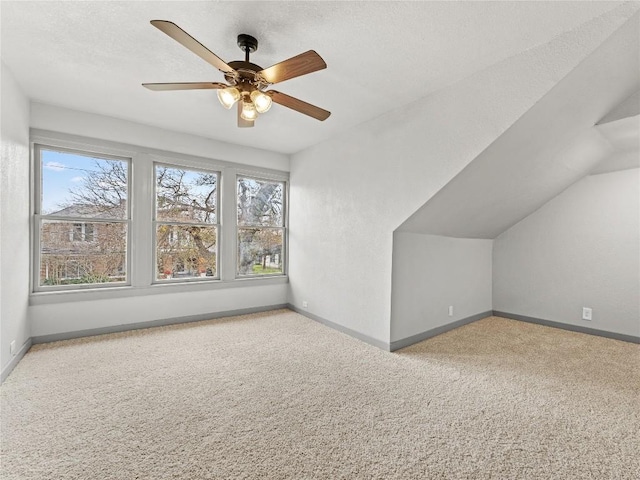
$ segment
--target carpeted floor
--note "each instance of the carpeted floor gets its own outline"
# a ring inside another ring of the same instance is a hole
[[[60,342],[34,346],[1,387],[1,477],[8,479],[280,479],[388,479],[640,479],[640,346],[491,316],[395,353],[383,352],[287,310],[274,312]]]

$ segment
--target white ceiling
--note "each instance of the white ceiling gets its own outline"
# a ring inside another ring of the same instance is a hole
[[[599,121],[597,125],[602,125],[625,118],[636,116],[640,114],[640,91],[636,91],[635,93],[626,99]]]
[[[612,148],[612,152],[591,171],[590,174],[598,174],[640,167],[640,115],[636,114],[603,124],[595,127],[600,134],[606,139]]]
[[[539,101],[398,228],[403,231],[472,238],[495,238],[589,173],[601,173],[638,166],[638,115],[595,126],[598,120],[604,117],[640,89],[640,13],[637,13],[561,80]]]
[[[113,1],[57,2],[1,1],[1,57],[28,96],[35,101],[96,113],[225,141],[286,153],[296,152],[439,89],[502,60],[540,44],[618,6],[621,2],[398,2],[183,2],[121,2]],[[250,60],[264,67],[314,48],[327,62],[328,69],[278,84],[277,89],[331,111],[333,115],[323,123],[277,105],[257,121],[254,129],[237,129],[234,113],[221,108],[213,91],[150,92],[139,85],[144,82],[223,81],[221,73],[148,23],[153,19],[172,20],[227,62],[243,58],[235,39],[240,32],[256,36],[261,44]]]

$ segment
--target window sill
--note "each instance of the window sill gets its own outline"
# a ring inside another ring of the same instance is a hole
[[[89,288],[74,290],[59,290],[47,292],[40,291],[31,293],[29,299],[29,306],[72,302],[144,296],[149,295],[209,291],[221,289],[262,286],[288,283],[288,278],[285,274],[276,276],[240,278],[228,281],[214,280],[202,282],[174,282],[163,284],[154,284],[147,286],[132,286]]]

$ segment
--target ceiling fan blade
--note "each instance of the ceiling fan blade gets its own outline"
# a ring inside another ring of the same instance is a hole
[[[229,85],[217,82],[182,82],[180,83],[145,83],[141,84],[148,89],[155,91],[182,90],[205,89],[220,89],[225,88]]]
[[[150,23],[161,31],[175,40],[212,65],[224,73],[231,73],[236,71],[228,65],[216,55],[174,23],[169,21],[161,20],[152,20]]]
[[[271,84],[282,82],[299,76],[307,74],[326,68],[327,66],[323,59],[314,51],[311,50],[269,67],[258,72],[265,80]]]
[[[246,120],[241,117],[242,107],[242,101],[238,101],[240,102],[237,102],[238,107],[237,108],[237,115],[238,127],[243,128],[247,128],[254,127],[254,121],[250,121]]]
[[[274,90],[271,90],[264,93],[269,94],[274,102],[297,111],[321,121],[326,120],[332,113],[328,111],[293,97]]]

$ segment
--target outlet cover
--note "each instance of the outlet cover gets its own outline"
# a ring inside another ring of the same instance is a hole
[[[307,307],[308,309],[308,303],[307,301],[303,301],[302,303],[302,307],[306,309]]]
[[[582,312],[582,319],[587,321],[591,321],[592,319],[592,309],[587,307],[583,307]]]
[[[10,353],[11,355],[15,355],[17,353],[16,350],[16,344],[15,340],[14,340],[10,342]]]

